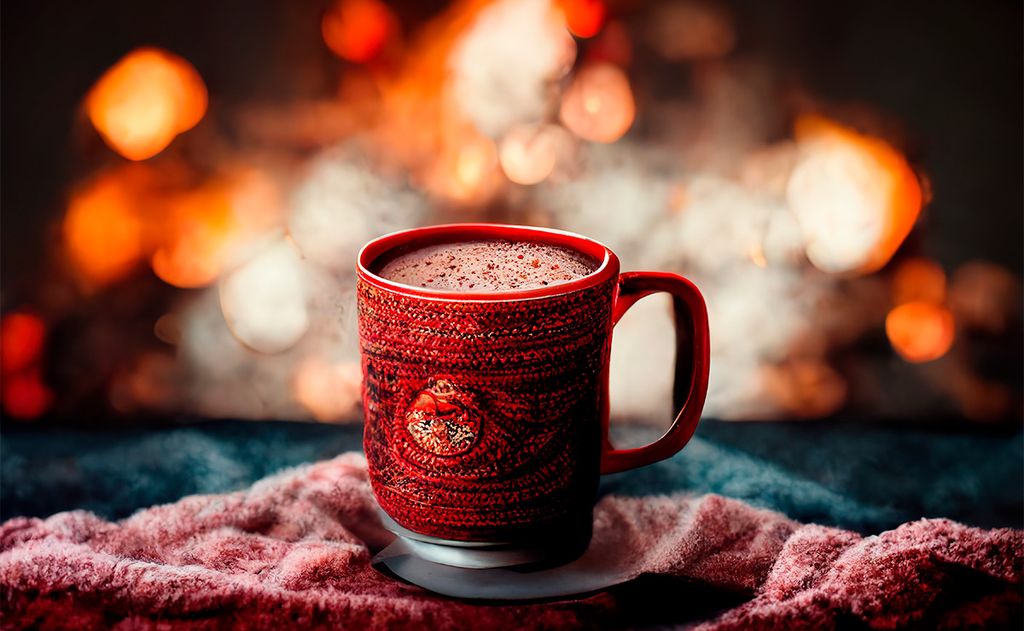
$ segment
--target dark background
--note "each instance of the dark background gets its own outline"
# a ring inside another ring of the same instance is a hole
[[[784,69],[824,100],[867,102],[902,121],[909,139],[908,152],[930,178],[935,196],[917,231],[915,246],[950,269],[971,258],[985,258],[1021,270],[1024,193],[1022,150],[1022,11],[1020,2],[888,2],[787,0],[780,2],[734,2],[741,53],[754,52]],[[121,1],[4,2],[2,26],[2,132],[0,148],[2,187],[2,294],[6,307],[43,261],[49,225],[61,215],[69,179],[96,156],[73,150],[87,131],[78,106],[95,79],[126,52],[140,45],[156,45],[174,51],[193,62],[208,85],[212,101],[227,103],[248,99],[273,100],[299,94],[329,93],[333,87],[321,75],[294,71],[311,61],[321,64],[331,55],[322,44],[317,19],[325,3],[206,1],[145,2]],[[405,1],[392,3],[408,31],[444,4]]]

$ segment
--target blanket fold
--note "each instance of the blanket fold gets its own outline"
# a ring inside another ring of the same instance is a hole
[[[653,624],[698,623],[700,629],[799,628],[855,623],[878,628],[1008,625],[1021,618],[1024,532],[1012,529],[980,530],[942,519],[920,520],[871,537],[829,527],[800,524],[775,513],[715,495],[634,498],[604,497],[595,509],[595,537],[609,537],[631,560],[631,576],[674,577],[670,593],[652,588],[648,596],[622,587],[580,599],[549,603],[495,606],[445,599],[380,574],[369,566],[372,552],[386,545],[392,536],[380,525],[361,454],[352,453],[263,479],[245,491],[222,495],[190,496],[172,504],[145,509],[117,523],[80,511],[60,513],[47,519],[14,518],[0,526],[0,595],[4,628],[222,628],[226,622],[245,629],[311,626],[358,628],[543,628],[594,627],[612,621],[624,624],[640,619]],[[686,600],[689,594],[711,592],[744,602],[699,621],[684,619],[685,607],[665,607],[664,598]],[[649,620],[654,609],[665,619]]]

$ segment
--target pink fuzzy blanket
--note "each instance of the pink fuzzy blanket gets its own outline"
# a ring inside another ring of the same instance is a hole
[[[221,628],[225,626],[278,629],[317,626],[339,628],[553,628],[635,624],[638,619],[649,620],[652,607],[669,615],[653,623],[672,623],[673,602],[644,602],[664,598],[664,591],[624,597],[622,587],[577,600],[516,606],[480,605],[439,597],[379,574],[369,564],[372,552],[391,539],[377,518],[361,455],[349,454],[280,474],[235,494],[186,497],[174,504],[149,508],[115,524],[85,512],[60,513],[44,520],[17,517],[0,526],[0,594],[5,628]],[[1016,530],[979,530],[941,519],[917,521],[870,538],[838,529],[796,523],[780,515],[717,496],[678,496],[635,499],[607,497],[596,508],[595,537],[614,537],[634,564],[635,575],[654,574],[678,578],[671,598],[681,605],[694,593],[731,593],[741,604],[701,622],[699,629],[786,629],[861,624],[877,628],[995,626],[1021,623],[1024,532]]]

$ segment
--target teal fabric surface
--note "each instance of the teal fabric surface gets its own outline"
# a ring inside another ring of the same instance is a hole
[[[979,433],[973,431],[833,422],[801,423],[728,423],[705,419],[688,448],[670,459],[641,469],[604,477],[600,492],[633,495],[714,492],[781,512],[800,521],[834,525],[867,533],[878,532],[919,517],[949,517],[970,525],[987,527],[1024,526],[1024,435],[1020,431]],[[361,448],[361,427],[296,423],[229,421],[155,428],[109,431],[5,427],[0,442],[0,515],[4,520],[17,515],[42,516],[79,507],[116,520],[146,506],[173,501],[185,495],[236,490],[278,470]],[[658,437],[651,428],[625,427],[616,430],[617,443],[640,444]]]

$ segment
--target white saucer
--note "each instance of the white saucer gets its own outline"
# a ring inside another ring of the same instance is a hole
[[[575,554],[568,558],[579,557],[560,565],[540,565],[533,551],[493,544],[452,545],[442,540],[424,541],[422,537],[412,538],[397,532],[395,540],[373,558],[372,563],[379,570],[385,568],[390,574],[435,593],[465,599],[496,601],[543,600],[596,592],[627,581],[635,576],[635,566],[613,546],[614,538],[594,538],[582,556]]]

